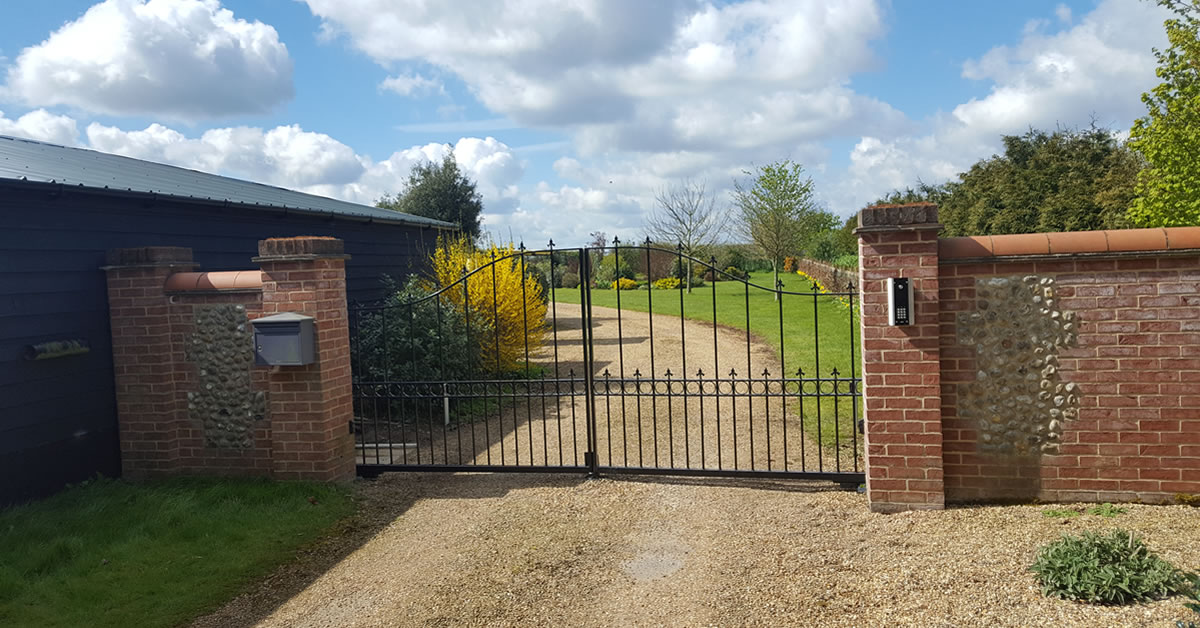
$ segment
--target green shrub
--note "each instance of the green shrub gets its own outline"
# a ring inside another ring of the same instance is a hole
[[[725,273],[730,277],[739,279],[743,279],[747,278],[747,273],[746,273],[738,267],[731,265],[725,269]]]
[[[578,274],[573,272],[563,272],[559,279],[559,287],[563,288],[572,289],[577,288],[581,282]]]
[[[1131,532],[1116,529],[1107,534],[1084,532],[1082,536],[1065,535],[1060,539],[1041,548],[1031,569],[1037,576],[1044,595],[1097,604],[1123,604],[1152,600],[1185,591],[1189,584],[1187,577],[1172,565],[1155,554]]]
[[[850,253],[839,256],[832,260],[831,264],[837,267],[852,270],[858,270],[858,256],[854,253]]]
[[[1200,575],[1193,573],[1186,575],[1190,583],[1183,592],[1184,597],[1188,598],[1191,602],[1185,603],[1184,606],[1198,615],[1200,615]],[[1177,628],[1200,628],[1200,624],[1194,621],[1181,621],[1176,622]]]
[[[664,290],[673,290],[681,288],[681,282],[678,278],[672,277],[664,277],[666,278],[659,279],[654,282],[655,289]]]
[[[615,254],[610,253],[597,264],[594,270],[594,279],[597,287],[608,287],[614,282],[621,278],[633,280],[635,276],[635,268],[623,255],[619,257]]]

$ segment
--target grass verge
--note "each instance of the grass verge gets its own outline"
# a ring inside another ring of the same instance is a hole
[[[246,479],[201,479],[186,478],[138,484],[108,479],[92,480],[44,500],[0,511],[0,626],[174,626],[214,609],[294,555],[296,550],[325,534],[333,524],[354,511],[349,490],[329,485]]]

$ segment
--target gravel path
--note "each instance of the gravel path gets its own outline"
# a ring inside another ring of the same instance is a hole
[[[810,414],[801,422],[795,397],[781,397],[779,380],[744,381],[745,373],[780,375],[774,350],[738,330],[670,316],[643,313],[593,307],[594,364],[598,390],[609,393],[596,396],[597,448],[601,465],[681,468],[840,471],[861,471],[861,439],[852,431],[854,407],[848,397],[839,398],[840,446],[834,447],[833,405],[826,399],[821,429],[824,445],[818,440],[812,400],[806,404]],[[587,441],[583,382],[577,383],[573,397],[568,386],[535,381],[491,398],[484,419],[457,429],[444,429],[439,405],[410,412],[420,425],[417,430],[396,428],[384,441],[411,443],[406,447],[367,447],[360,452],[366,462],[461,464],[582,465]],[[547,369],[548,377],[584,377],[580,305],[557,304],[557,370],[553,345],[548,342],[532,359]],[[673,374],[672,395],[664,395],[668,384],[637,383],[633,375],[664,377],[669,370]],[[687,396],[679,375],[688,372]],[[736,385],[728,376],[734,367],[738,373]],[[706,375],[703,383],[694,381],[701,370]],[[620,373],[626,374],[623,396]],[[767,387],[775,396],[760,395]],[[745,394],[751,385],[755,395]]]
[[[863,496],[794,482],[587,480],[569,476],[395,474],[359,484],[363,507],[356,524],[196,626],[831,626],[1169,626],[1187,613],[1179,599],[1121,608],[1092,607],[1041,597],[1028,567],[1038,546],[1067,532],[1123,526],[1140,532],[1165,558],[1184,568],[1200,568],[1200,508],[1127,505],[1128,513],[1109,519],[1086,515],[1065,521],[1045,517],[1038,506],[986,507],[888,515],[870,514]]]

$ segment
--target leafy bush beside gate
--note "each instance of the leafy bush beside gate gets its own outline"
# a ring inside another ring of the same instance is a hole
[[[359,381],[409,381],[439,379],[466,379],[482,370],[484,357],[478,337],[493,338],[489,320],[473,308],[470,313],[470,331],[468,335],[468,317],[465,308],[440,298],[430,298],[429,285],[412,276],[402,287],[390,279],[385,279],[389,295],[380,306],[359,310],[357,314],[355,339],[351,342],[353,366]]]

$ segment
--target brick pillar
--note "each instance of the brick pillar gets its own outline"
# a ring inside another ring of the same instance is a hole
[[[337,481],[353,479],[355,472],[350,357],[345,276],[344,242],[333,237],[305,237],[263,239],[259,244],[259,256],[253,259],[262,267],[263,315],[285,312],[296,312],[314,317],[317,337],[314,365],[270,368],[268,395],[271,421],[273,476],[278,478]]]
[[[172,334],[168,303],[163,291],[167,276],[175,272],[192,270],[195,266],[191,249],[179,247],[141,247],[108,251],[106,271],[111,324],[115,393],[119,423],[119,434],[123,476],[133,478],[169,473],[175,468],[180,458],[180,441],[188,436],[188,429],[177,396],[178,368],[182,351]]]
[[[933,203],[868,207],[859,213],[860,269],[866,438],[867,490],[871,509],[879,513],[918,509],[942,509],[944,504],[939,350],[938,237],[937,207]],[[888,322],[887,278],[909,277],[914,291],[913,325],[891,327]]]

